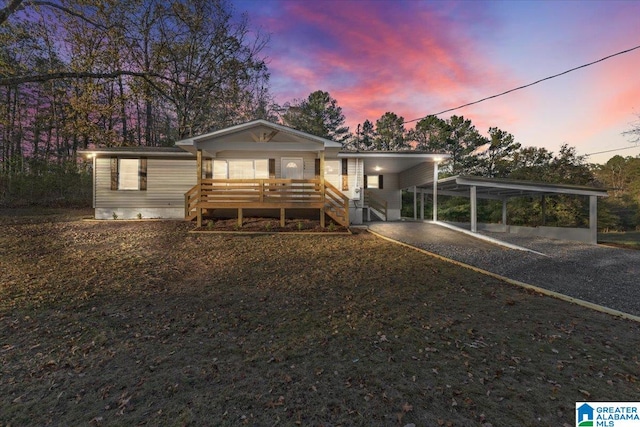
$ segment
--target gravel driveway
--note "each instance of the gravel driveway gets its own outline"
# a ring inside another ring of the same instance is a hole
[[[369,229],[380,234],[429,251],[506,277],[634,315],[640,316],[640,251],[543,238],[523,237],[501,233],[482,233],[488,236],[536,251],[546,255],[506,248],[432,223],[410,222],[369,223]]]

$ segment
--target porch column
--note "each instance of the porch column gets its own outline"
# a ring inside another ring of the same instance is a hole
[[[420,219],[423,220],[424,220],[424,211],[425,195],[424,190],[419,194],[421,194],[420,207]]]
[[[432,211],[433,222],[438,221],[438,196],[437,192],[438,188],[438,163],[436,160],[433,164],[434,171],[433,180],[433,201],[432,205],[433,205]]]
[[[417,220],[417,186],[414,185],[413,190],[413,205],[414,221]]]
[[[196,157],[197,163],[197,174],[198,196],[198,203],[200,203],[201,188],[202,176],[202,150],[197,148],[197,153]],[[196,208],[197,215],[197,227],[202,227],[202,208],[198,207]]]
[[[597,244],[597,196],[591,195],[589,198],[589,217],[590,239],[590,243]]]
[[[504,229],[505,233],[507,230],[507,199],[503,199],[502,202],[502,222]]]
[[[471,232],[477,232],[477,197],[476,186],[471,186],[470,189],[471,212]]]

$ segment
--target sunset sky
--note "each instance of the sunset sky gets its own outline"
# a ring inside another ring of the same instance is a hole
[[[367,118],[373,122],[388,110],[410,120],[432,114],[508,90],[640,45],[640,1],[485,1],[357,0],[232,0],[237,12],[247,11],[252,24],[271,36],[266,53],[271,74],[271,88],[278,103],[304,98],[316,90],[328,91],[342,108],[352,131]],[[483,135],[493,126],[512,133],[523,146],[544,147],[556,153],[563,142],[575,147],[580,155],[633,146],[622,134],[640,115],[640,48],[597,64],[510,94],[439,116],[463,115],[471,120]],[[602,163],[614,155],[640,155],[640,147],[589,156],[589,162]]]

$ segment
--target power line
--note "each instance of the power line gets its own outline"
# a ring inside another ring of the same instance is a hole
[[[638,145],[633,145],[635,146],[624,147],[613,149],[597,152],[586,154],[584,155],[587,156],[587,157],[593,155],[600,154],[617,151],[625,150],[630,149],[639,148]]]
[[[635,50],[640,49],[640,45],[624,50],[607,56],[592,62],[576,67],[554,75],[546,77],[528,84],[511,89],[501,93],[483,98],[479,100],[456,107],[415,119],[404,121],[404,124],[421,120],[429,116],[437,116],[441,114],[449,112],[473,105],[495,98],[520,90],[569,73],[598,63],[606,60]]]

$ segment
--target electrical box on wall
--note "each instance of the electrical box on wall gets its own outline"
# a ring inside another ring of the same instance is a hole
[[[361,198],[362,189],[358,187],[357,186],[354,190],[354,194],[352,198],[354,200],[360,200]]]

